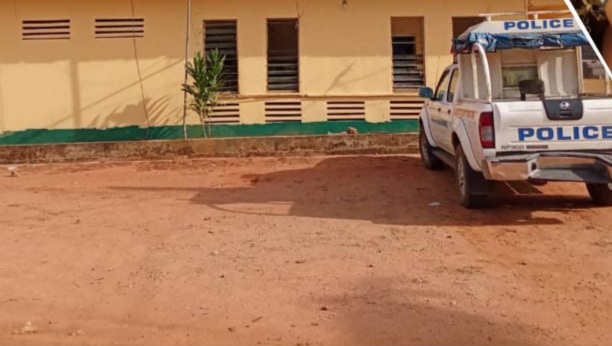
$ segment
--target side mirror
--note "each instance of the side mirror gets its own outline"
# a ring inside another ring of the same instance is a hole
[[[431,99],[433,98],[433,94],[434,94],[432,89],[428,87],[422,87],[418,89],[418,96],[422,98]]]

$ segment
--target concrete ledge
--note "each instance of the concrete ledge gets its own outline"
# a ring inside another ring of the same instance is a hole
[[[413,133],[400,134],[333,135],[318,136],[262,137],[181,140],[84,143],[70,144],[0,146],[0,164],[29,163],[48,163],[107,160],[169,159],[180,156],[195,157],[237,157],[262,156],[343,155],[368,154],[395,154],[416,153],[418,149],[418,135]]]

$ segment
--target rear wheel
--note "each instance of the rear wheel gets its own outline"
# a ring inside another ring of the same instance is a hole
[[[612,184],[587,184],[587,189],[593,202],[598,205],[607,206],[612,206]]]
[[[419,146],[421,157],[423,164],[427,169],[432,170],[438,170],[442,169],[444,165],[442,161],[437,158],[433,153],[433,149],[429,143],[424,128],[421,123],[419,134]]]
[[[469,209],[475,209],[484,207],[488,200],[488,194],[476,190],[477,187],[487,186],[483,174],[473,170],[469,164],[461,146],[459,144],[456,149],[456,166],[455,168],[456,180],[460,201],[463,206]]]

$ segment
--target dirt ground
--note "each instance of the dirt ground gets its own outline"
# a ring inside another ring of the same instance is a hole
[[[0,172],[0,345],[457,345],[609,345],[612,341],[612,208],[591,207],[582,184],[552,184],[535,189],[526,185],[500,188],[490,209],[470,212],[458,206],[451,171],[426,172],[414,156],[374,156],[265,159],[183,160],[168,162],[104,163],[18,167],[18,177],[10,177],[4,166]]]

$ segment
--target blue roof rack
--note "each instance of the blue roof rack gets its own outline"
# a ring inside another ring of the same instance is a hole
[[[486,21],[471,27],[464,33],[457,38],[453,40],[452,52],[457,54],[470,52],[474,44],[478,43],[488,52],[517,48],[530,49],[537,49],[546,47],[553,48],[569,48],[579,46],[589,45],[589,40],[572,18],[562,18],[558,19],[535,19],[500,21]]]

